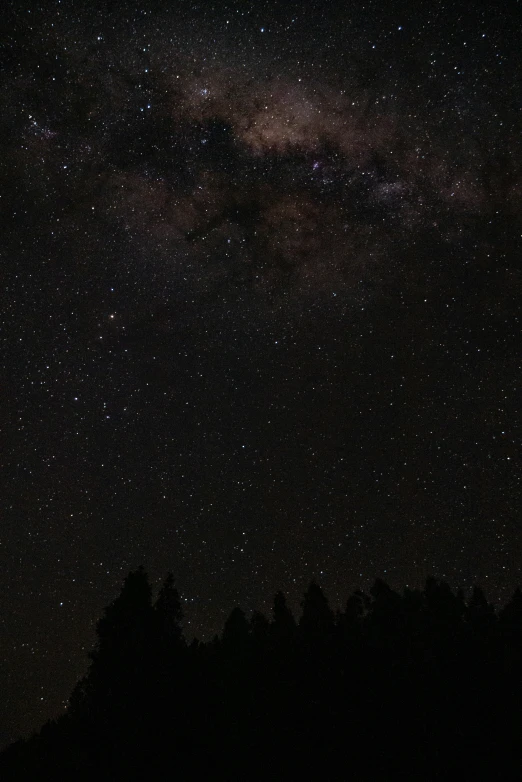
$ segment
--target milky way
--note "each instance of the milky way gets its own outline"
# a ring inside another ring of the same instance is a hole
[[[62,707],[76,678],[84,671],[94,621],[129,569],[144,562],[154,582],[172,569],[186,601],[186,634],[211,635],[234,604],[266,610],[276,589],[285,589],[295,609],[306,581],[317,577],[335,604],[379,575],[398,588],[432,573],[466,589],[477,580],[498,600],[519,580],[522,543],[517,519],[519,454],[516,448],[522,184],[519,28],[504,6],[468,14],[438,2],[412,11],[410,4],[262,4],[156,3],[154,11],[127,3],[9,5],[1,48],[2,306],[3,403],[0,408],[3,443],[1,543],[6,727],[3,740],[27,731]]]
[[[188,30],[184,47],[171,17],[163,25],[144,13],[131,23],[117,16],[112,26],[100,16],[85,29],[82,17],[57,16],[41,42],[39,24],[33,24],[35,55],[18,63],[5,78],[5,90],[12,100],[9,121],[14,171],[24,195],[44,200],[46,220],[73,220],[77,236],[84,221],[89,235],[93,210],[109,230],[130,232],[135,252],[150,255],[151,241],[165,276],[192,273],[205,286],[237,281],[261,294],[281,292],[281,286],[297,295],[356,285],[367,259],[392,253],[395,241],[410,242],[413,234],[432,224],[451,234],[456,221],[488,216],[500,200],[504,208],[518,215],[522,185],[520,150],[513,146],[504,116],[491,105],[496,75],[469,70],[474,56],[493,57],[495,47],[478,25],[468,41],[454,41],[451,56],[461,63],[450,70],[438,50],[424,55],[422,84],[414,85],[415,73],[405,71],[392,54],[405,45],[415,49],[420,30],[400,24],[365,44],[360,34],[346,47],[340,71],[317,51],[317,64],[304,58],[309,34],[303,35],[304,18],[292,16],[260,31],[250,24],[251,47],[242,41],[242,63],[231,56],[237,31],[245,37],[243,13],[232,9],[212,22],[212,39]],[[500,176],[494,161],[504,155],[511,169]],[[279,38],[286,37],[286,45],[273,62]],[[330,48],[339,56],[333,38]]]

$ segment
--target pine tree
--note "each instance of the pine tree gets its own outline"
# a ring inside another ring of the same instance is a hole
[[[274,598],[271,628],[272,626],[272,633],[276,643],[285,643],[294,638],[296,630],[296,622],[291,612],[286,603],[286,598],[282,592],[278,591]]]
[[[518,635],[522,635],[522,591],[518,586],[511,599],[503,608],[500,612],[499,615],[500,624],[504,630],[508,630]]]
[[[489,604],[483,591],[480,587],[476,586],[472,589],[472,594],[466,610],[466,618],[473,631],[480,635],[490,633],[497,620],[493,606]]]
[[[98,721],[99,726],[109,727],[116,715],[120,716],[135,709],[146,691],[147,656],[152,620],[151,590],[146,572],[141,567],[126,577],[120,594],[105,610],[104,614],[97,624],[97,646],[89,655],[91,663],[88,673],[78,684],[70,699],[71,715]]]
[[[302,603],[303,612],[299,624],[300,630],[304,638],[314,642],[323,641],[327,641],[332,635],[334,628],[334,614],[329,605],[326,597],[317,583],[312,580],[304,596]]]
[[[241,608],[235,607],[225,622],[222,639],[222,643],[225,653],[234,656],[239,656],[244,654],[249,647],[250,636],[249,625],[244,612]]]
[[[169,571],[161,588],[154,606],[154,616],[156,628],[159,636],[162,642],[172,647],[178,647],[184,645],[183,634],[181,624],[184,615],[183,614],[180,597],[175,585],[173,574]]]
[[[250,620],[250,634],[258,652],[262,652],[265,648],[268,642],[270,630],[270,625],[264,614],[259,611],[255,610]]]

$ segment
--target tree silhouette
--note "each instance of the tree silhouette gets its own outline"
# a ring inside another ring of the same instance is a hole
[[[326,597],[317,583],[313,580],[305,593],[302,603],[302,615],[299,624],[299,628],[304,638],[312,642],[323,642],[330,638],[333,632],[334,624],[334,614],[329,605]]]
[[[264,614],[259,611],[254,611],[250,621],[250,633],[253,643],[254,648],[259,651],[266,650],[270,637],[270,624]]]
[[[121,712],[134,703],[136,698],[144,688],[143,675],[148,652],[148,643],[152,622],[151,590],[145,570],[141,567],[126,577],[121,593],[105,610],[104,614],[97,624],[97,646],[89,655],[92,662],[85,678],[81,681],[71,697],[71,713],[78,713],[108,724],[115,718],[110,709],[119,706]],[[129,684],[133,687],[132,695]]]
[[[153,696],[150,675],[150,643],[153,620],[151,589],[145,570],[141,567],[126,576],[120,595],[105,610],[96,627],[97,645],[89,655],[91,662],[88,672],[75,688],[70,699],[70,717],[78,724],[78,736],[88,736],[92,745],[92,751],[100,764],[106,765],[108,774],[114,763],[121,768],[126,768],[128,764],[113,756],[113,747],[120,747],[120,752],[130,763],[135,754],[134,748],[141,745],[141,735],[147,733],[147,726],[150,722]]]
[[[235,607],[225,622],[223,633],[222,642],[223,648],[226,653],[230,653],[236,656],[240,654],[245,654],[249,647],[250,634],[249,629],[249,625],[244,612],[241,608]]]
[[[472,594],[465,613],[466,618],[470,625],[477,633],[482,634],[486,633],[491,630],[496,622],[496,617],[493,606],[489,604],[483,591],[480,587],[476,586],[473,589]]]
[[[179,594],[174,584],[174,576],[170,571],[166,577],[154,605],[154,618],[158,634],[163,642],[174,648],[184,644],[183,635],[181,624],[183,617],[183,612]]]
[[[282,592],[278,591],[274,597],[271,628],[272,632],[272,636],[276,644],[289,644],[295,637],[297,625],[293,615],[286,603],[286,598]]]
[[[378,578],[369,596],[357,590],[335,617],[321,588],[313,581],[304,595],[300,620],[297,625],[281,591],[275,594],[272,621],[256,610],[248,620],[241,608],[234,608],[225,623],[223,633],[210,641],[185,643],[181,626],[183,612],[172,574],[167,574],[154,603],[146,572],[141,568],[127,575],[120,594],[105,610],[97,625],[97,641],[88,671],[72,693],[69,712],[48,723],[28,741],[16,743],[0,755],[1,780],[38,778],[77,779],[208,778],[252,779],[277,778],[346,778],[347,757],[352,778],[370,781],[377,778],[437,780],[453,774],[465,778],[516,778],[522,765],[521,735],[522,593],[518,588],[498,616],[479,587],[475,587],[466,603],[462,592],[454,593],[447,583],[429,577],[423,590],[407,588],[400,594]]]
[[[499,627],[502,637],[504,646],[508,645],[511,649],[511,665],[516,664],[516,661],[522,661],[522,590],[517,586],[511,599],[499,612]]]

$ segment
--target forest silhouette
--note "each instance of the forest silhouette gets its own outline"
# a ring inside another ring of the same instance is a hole
[[[232,609],[221,635],[208,642],[185,642],[181,602],[172,574],[168,574],[155,600],[144,568],[128,573],[120,595],[107,607],[97,624],[97,642],[86,674],[73,689],[67,711],[27,740],[15,742],[0,755],[0,780],[59,779],[226,779],[231,780],[278,779],[371,780],[513,779],[521,777],[522,695],[522,592],[518,588],[509,602],[496,613],[478,586],[467,599],[461,590],[455,594],[446,582],[429,577],[423,590],[405,588],[401,595],[378,578],[368,594],[358,591],[351,595],[342,611],[333,612],[319,585],[312,581],[303,597],[301,617],[296,621],[281,591],[275,595],[270,619],[256,610],[249,619],[239,607]]]

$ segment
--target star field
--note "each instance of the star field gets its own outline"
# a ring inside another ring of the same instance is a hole
[[[519,408],[519,315],[522,220],[521,69],[517,16],[504,5],[479,5],[473,14],[441,1],[414,10],[407,3],[189,3],[123,3],[9,3],[1,44],[1,252],[2,474],[0,544],[3,743],[26,734],[62,709],[76,680],[85,670],[95,621],[129,570],[144,564],[156,585],[172,569],[185,604],[187,636],[211,637],[234,606],[265,611],[280,588],[296,611],[305,586],[315,576],[336,607],[356,588],[367,589],[378,575],[396,588],[421,583],[429,573],[466,589],[479,582],[493,601],[505,600],[521,578]]]

